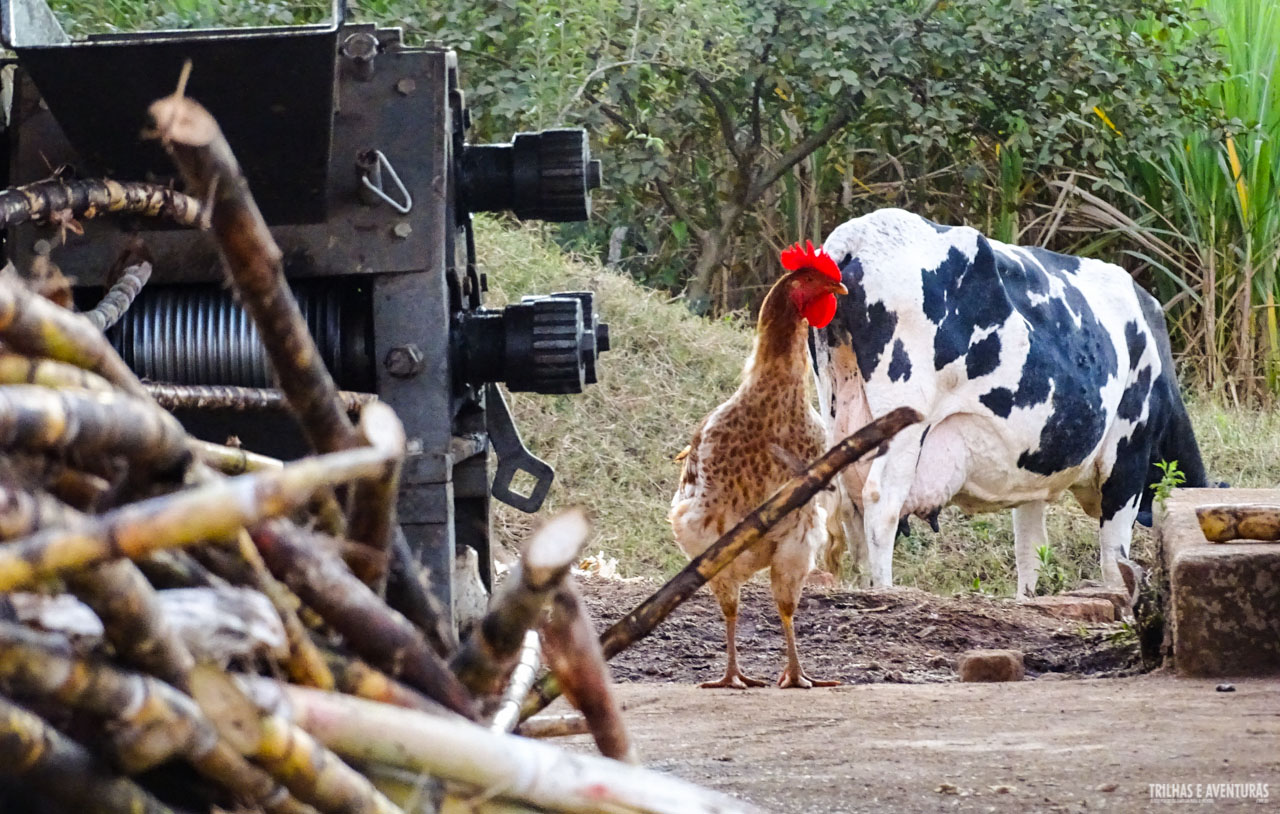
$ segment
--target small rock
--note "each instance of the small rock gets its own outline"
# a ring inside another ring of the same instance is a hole
[[[1118,784],[1114,783],[1107,783],[1097,786],[1096,789],[1097,791],[1107,793],[1114,792],[1118,788]]]
[[[1215,688],[1216,691],[1222,693],[1230,693],[1236,691],[1235,685],[1228,683],[1224,683],[1222,684],[1218,684]]]
[[[1104,599],[1111,602],[1114,608],[1117,618],[1130,611],[1130,597],[1126,591],[1118,588],[1094,587],[1083,587],[1066,592],[1064,596],[1099,599]]]
[[[928,667],[936,669],[948,669],[953,667],[952,660],[943,655],[936,655],[929,659],[927,663]]]
[[[828,572],[819,570],[814,570],[809,573],[805,580],[805,587],[820,590],[830,590],[838,587],[838,580],[836,576]]]
[[[994,794],[1007,794],[1012,793],[1013,789],[1011,786],[1005,785],[993,785],[988,787]]]
[[[1024,656],[1019,650],[971,650],[961,654],[957,662],[957,672],[962,682],[1000,682],[1021,681],[1025,675]]]
[[[934,789],[935,793],[946,794],[958,794],[958,787],[949,783],[943,783]]]
[[[1021,604],[1055,618],[1092,623],[1114,622],[1117,618],[1115,606],[1107,599],[1060,595],[1037,597],[1025,600]]]

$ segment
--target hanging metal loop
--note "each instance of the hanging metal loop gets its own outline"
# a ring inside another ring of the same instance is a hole
[[[390,162],[383,152],[375,149],[370,151],[361,157],[372,156],[372,161],[362,161],[362,183],[371,192],[401,214],[408,214],[413,206],[412,197]],[[404,203],[389,196],[383,186],[383,170],[395,185]]]

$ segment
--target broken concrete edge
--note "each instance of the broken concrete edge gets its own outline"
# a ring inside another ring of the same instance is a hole
[[[1195,509],[1208,504],[1251,504],[1280,502],[1280,490],[1262,489],[1176,489],[1156,516],[1156,530],[1169,580],[1168,617],[1175,670],[1179,675],[1199,677],[1260,676],[1280,675],[1280,543],[1209,543],[1202,534]]]

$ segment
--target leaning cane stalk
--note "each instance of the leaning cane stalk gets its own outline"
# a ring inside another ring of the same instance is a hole
[[[500,692],[519,654],[527,631],[535,625],[550,596],[560,585],[590,534],[590,526],[583,512],[575,509],[561,513],[539,528],[529,539],[519,563],[490,602],[489,611],[471,633],[451,662],[451,667],[462,683],[475,695],[490,696]]]
[[[519,716],[523,700],[531,688],[541,665],[542,651],[539,634],[531,629],[526,634],[510,677],[489,723],[490,730],[501,732],[511,732],[519,722]]]
[[[104,378],[77,366],[49,359],[35,358],[0,349],[0,385],[29,384],[58,389],[69,387],[106,392],[115,388]]]
[[[189,409],[214,409],[244,412],[284,412],[290,409],[289,404],[282,392],[274,389],[218,385],[181,385],[148,382],[143,384],[161,407],[168,410]],[[358,414],[367,404],[377,400],[376,394],[350,391],[337,391],[337,396],[348,414]]]
[[[84,747],[62,734],[39,717],[0,696],[0,776],[17,779],[71,811],[81,814],[182,814],[162,803],[131,780],[109,774]]]
[[[783,485],[775,493],[636,608],[601,635],[601,646],[606,660],[647,635],[676,608],[734,560],[740,554],[761,540],[768,531],[787,515],[804,505],[830,482],[839,471],[886,443],[906,427],[922,420],[922,416],[912,408],[902,407],[870,423],[832,448],[800,474]],[[521,719],[526,719],[544,708],[562,693],[559,683],[553,675],[546,675],[534,688],[525,703]]]
[[[336,688],[340,692],[373,701],[420,711],[428,714],[447,715],[452,713],[440,704],[380,671],[357,659],[350,658],[331,651],[325,651],[324,658],[333,676]]]
[[[495,732],[458,719],[427,715],[345,696],[294,687],[284,687],[295,723],[333,750],[355,761],[380,763],[430,774],[471,788],[484,799],[499,798],[568,814],[723,814],[756,811],[754,807],[672,777],[603,758],[568,753],[537,741]]]
[[[159,140],[181,172],[192,194],[211,203],[209,216],[212,232],[218,243],[227,273],[255,324],[279,384],[312,447],[322,453],[358,447],[362,440],[347,416],[335,384],[312,339],[298,305],[285,280],[281,251],[269,232],[235,156],[212,115],[195,101],[176,94],[155,101],[149,108]],[[351,526],[365,536],[352,538],[386,552],[390,542],[386,520],[365,515],[385,510],[386,502],[378,497],[382,489],[376,483],[357,483],[352,504]]]

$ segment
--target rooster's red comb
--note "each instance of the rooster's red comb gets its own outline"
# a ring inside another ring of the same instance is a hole
[[[841,273],[835,261],[820,248],[815,249],[811,241],[806,241],[804,248],[798,243],[781,252],[780,259],[782,266],[789,271],[796,271],[802,269],[810,269],[818,272],[838,282],[841,280]]]

